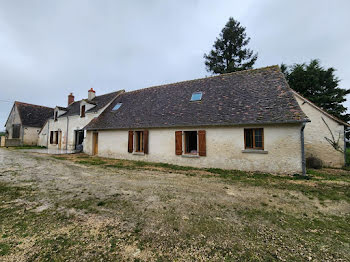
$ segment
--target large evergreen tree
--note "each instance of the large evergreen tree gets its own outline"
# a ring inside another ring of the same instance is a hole
[[[204,55],[207,71],[210,71],[216,74],[220,74],[238,71],[252,68],[254,64],[257,59],[258,55],[253,53],[253,51],[245,47],[249,44],[250,39],[245,32],[245,27],[241,26],[240,23],[231,17],[222,30],[219,36],[216,40],[210,53]]]
[[[350,93],[350,89],[343,89],[338,86],[340,80],[335,75],[335,68],[330,68],[326,69],[321,66],[319,60],[314,59],[308,64],[296,64],[289,66],[282,64],[281,69],[285,75],[290,87],[306,98],[308,99],[329,113],[347,122],[350,120],[350,115],[346,113],[347,109],[342,103],[346,101],[346,95]]]

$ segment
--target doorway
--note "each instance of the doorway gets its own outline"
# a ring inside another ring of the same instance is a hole
[[[76,130],[75,133],[75,150],[82,148],[82,146],[84,139],[84,130]]]
[[[58,149],[61,150],[62,146],[62,131],[58,131],[56,134],[56,137],[58,145]]]
[[[99,133],[95,132],[93,134],[93,144],[92,153],[93,155],[97,155],[98,153],[98,134]]]

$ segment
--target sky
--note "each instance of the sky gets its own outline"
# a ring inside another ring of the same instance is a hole
[[[128,91],[152,86],[210,76],[205,67],[203,55],[211,50],[213,43],[230,17],[236,18],[246,28],[246,33],[251,39],[248,47],[259,53],[255,68],[284,63],[288,64],[309,62],[313,58],[319,59],[324,67],[334,67],[342,88],[350,89],[350,15],[350,1],[306,0],[255,0],[238,1],[232,0],[138,0],[122,1],[58,0],[54,1],[36,0],[12,0],[0,2],[0,129],[2,131],[14,101],[19,101],[52,107],[58,106],[67,106],[67,96],[72,91],[76,100],[87,97],[88,88],[95,88],[97,96],[122,89]],[[350,107],[350,96],[344,106]]]

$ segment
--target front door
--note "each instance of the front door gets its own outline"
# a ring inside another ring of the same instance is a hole
[[[95,132],[93,134],[93,155],[97,155],[98,153],[98,134],[99,133]]]
[[[84,138],[84,130],[76,130],[75,133],[75,149],[79,149],[76,147],[78,147],[83,144]]]

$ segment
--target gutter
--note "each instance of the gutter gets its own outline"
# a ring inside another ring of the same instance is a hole
[[[301,157],[302,171],[302,175],[305,176],[306,174],[306,163],[305,156],[304,139],[304,133],[305,123],[303,123],[300,131],[301,145]]]
[[[347,141],[346,137],[347,129],[344,125],[344,166],[347,166],[347,156],[346,152],[347,148],[346,139]]]

